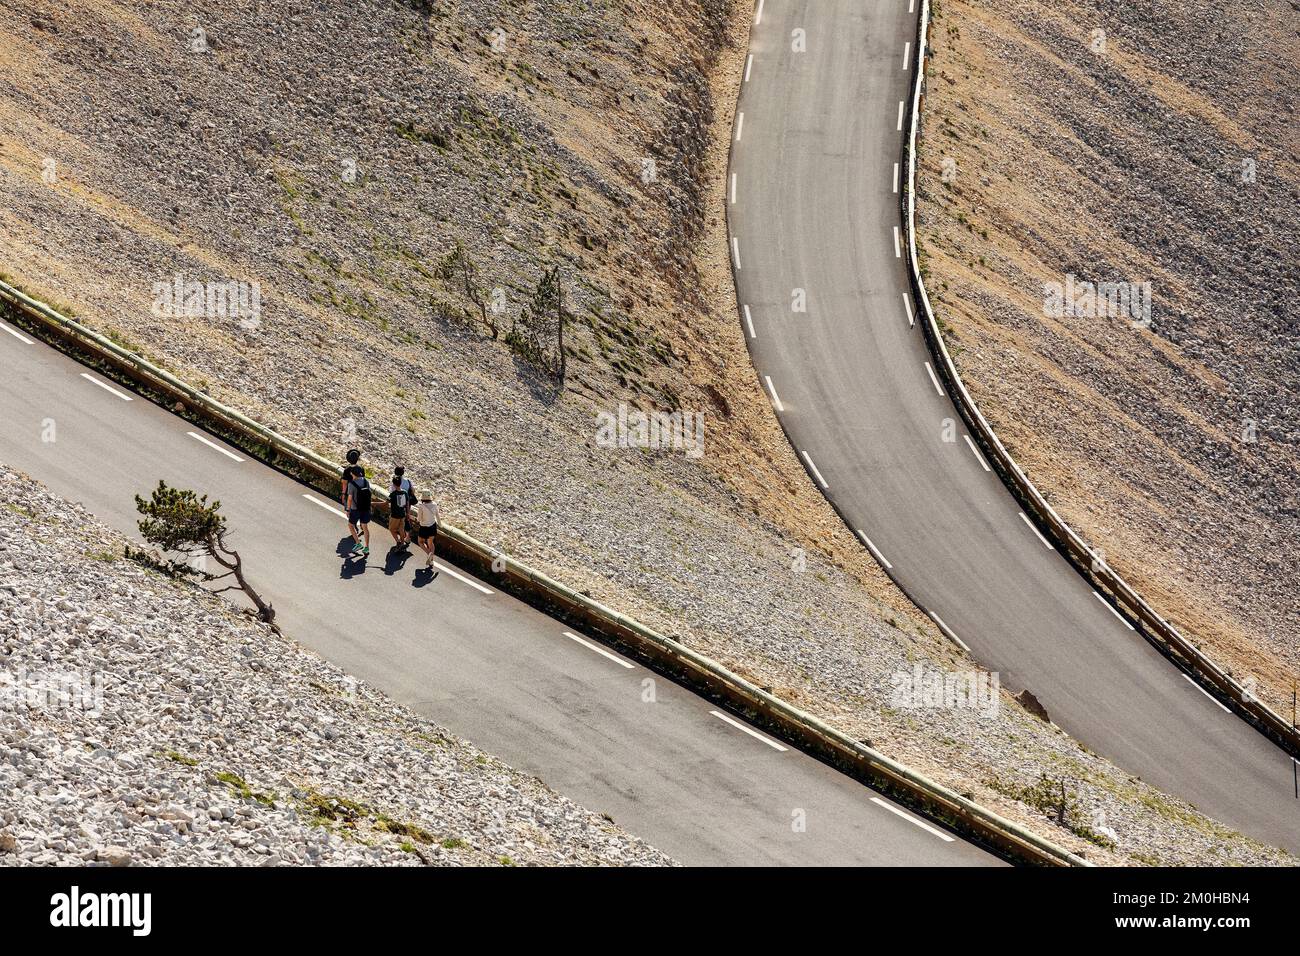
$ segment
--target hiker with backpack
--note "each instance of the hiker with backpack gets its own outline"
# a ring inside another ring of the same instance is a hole
[[[346,463],[341,471],[339,501],[346,511],[348,505],[348,486],[352,476],[352,469],[359,464],[361,453],[358,449],[353,448],[348,450],[346,454]]]
[[[351,476],[346,487],[346,504],[349,526],[354,542],[353,555],[359,554],[365,556],[369,554],[370,528],[372,501],[372,490],[365,476],[364,469],[359,466],[352,466],[350,472]]]
[[[406,538],[408,545],[418,528],[415,514],[418,504],[418,496],[415,491],[411,480],[405,476],[405,470],[404,466],[399,465],[394,468],[394,477],[400,480],[400,486],[407,496],[407,529]]]
[[[407,524],[412,505],[411,494],[403,484],[404,479],[400,473],[395,473],[392,479],[392,485],[389,495],[389,530],[394,539],[396,549],[408,549],[410,545],[410,535]]]

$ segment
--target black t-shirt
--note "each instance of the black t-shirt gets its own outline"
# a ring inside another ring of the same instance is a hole
[[[390,490],[389,498],[390,504],[390,518],[394,519],[403,520],[407,517],[409,505],[409,493],[404,489],[398,490]]]

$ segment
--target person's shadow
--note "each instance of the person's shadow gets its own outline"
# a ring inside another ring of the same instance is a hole
[[[394,547],[387,553],[385,565],[383,569],[383,573],[388,576],[392,576],[403,568],[406,563],[412,556],[410,552]]]
[[[411,586],[418,588],[422,588],[433,582],[439,573],[438,570],[432,567],[422,566],[417,569]]]
[[[350,536],[346,536],[339,541],[335,552],[344,560],[340,572],[340,578],[347,580],[365,573],[366,567],[366,557],[361,555],[353,556],[353,548],[356,544]]]

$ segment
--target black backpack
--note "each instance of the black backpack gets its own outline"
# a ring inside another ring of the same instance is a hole
[[[367,512],[371,510],[372,504],[372,490],[367,480],[363,477],[357,477],[352,480],[352,484],[356,490],[355,493],[355,509],[362,512]]]

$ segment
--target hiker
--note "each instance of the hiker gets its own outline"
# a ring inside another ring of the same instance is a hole
[[[407,539],[408,545],[414,532],[418,530],[415,513],[418,505],[418,497],[410,479],[405,476],[405,466],[397,465],[394,470],[394,477],[400,480],[401,489],[406,493],[408,505],[407,514]]]
[[[351,554],[369,555],[370,551],[369,545],[372,498],[372,490],[361,466],[353,466],[350,471],[350,477],[347,487],[346,505],[350,530],[355,543]]]
[[[388,528],[394,539],[396,549],[409,549],[410,535],[407,525],[412,504],[411,495],[403,486],[403,477],[399,474],[394,474],[389,495],[390,510]]]
[[[361,454],[359,450],[355,449],[350,449],[346,454],[346,458],[347,464],[342,468],[340,487],[340,502],[346,509],[348,492],[348,485],[351,479],[353,467],[358,465]]]
[[[420,499],[416,512],[418,528],[417,535],[417,546],[427,553],[426,567],[431,567],[434,561],[435,543],[439,513],[438,505],[433,502],[431,491],[425,490],[420,495]]]

